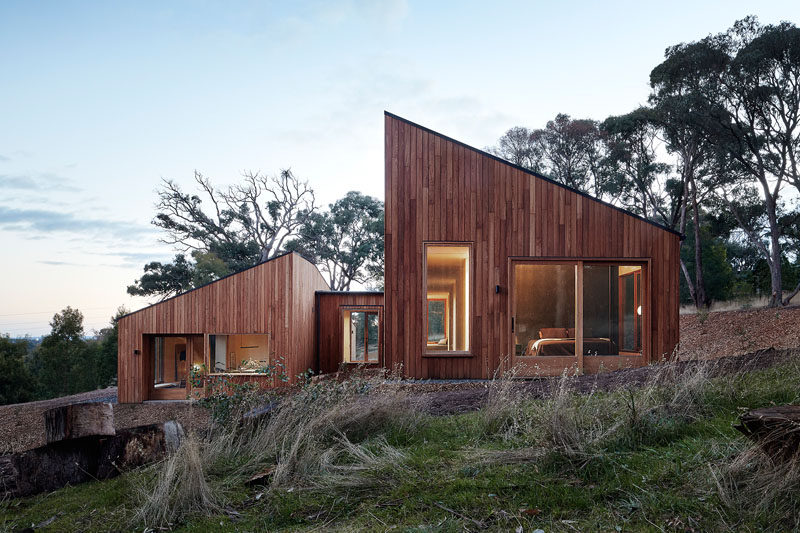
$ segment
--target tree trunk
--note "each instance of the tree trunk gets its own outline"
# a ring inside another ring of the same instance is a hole
[[[693,176],[690,181],[692,198],[692,205],[694,228],[694,248],[695,270],[695,304],[697,309],[710,307],[710,302],[708,298],[705,286],[702,265],[702,250],[700,220],[696,186]]]
[[[739,416],[740,424],[734,427],[760,445],[770,457],[776,460],[789,460],[796,459],[800,450],[800,406],[794,405],[782,405],[751,410]]]
[[[696,294],[693,281],[690,276],[687,268],[685,262],[681,258],[680,263],[681,270],[685,278],[690,295],[691,299],[697,308],[697,301]]]
[[[83,404],[73,404],[54,408],[44,412],[46,440],[49,443],[89,436],[111,436],[115,434],[112,404],[108,403],[85,403]]]
[[[768,217],[770,230],[770,255],[771,259],[769,262],[771,281],[771,295],[768,303],[768,307],[776,307],[783,304],[782,293],[782,272],[780,238],[780,231],[777,220],[775,199],[768,195],[766,203]]]

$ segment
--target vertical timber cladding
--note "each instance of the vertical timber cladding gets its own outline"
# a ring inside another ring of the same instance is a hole
[[[406,120],[386,112],[385,117],[385,366],[403,365],[406,376],[420,378],[488,378],[510,354],[509,258],[628,258],[649,261],[650,310],[648,343],[644,348],[643,363],[670,356],[678,341],[678,259],[680,236],[668,230]],[[473,247],[470,357],[429,357],[422,356],[425,327],[421,304],[425,296],[423,284],[423,242],[471,242]]]
[[[321,374],[337,372],[343,363],[344,348],[343,309],[374,310],[379,312],[379,316],[385,320],[385,315],[383,314],[384,296],[382,292],[327,292],[321,291],[316,294],[317,304],[317,339],[318,369]],[[383,322],[380,322],[379,340],[384,342],[383,333]]]
[[[145,343],[145,335],[238,333],[236,334],[270,334],[270,358],[283,357],[287,375],[291,378],[315,366],[315,324],[314,293],[329,287],[315,266],[296,253],[289,253],[125,316],[119,320],[118,367],[119,403],[137,403],[147,399],[151,374],[149,370],[150,347]],[[206,362],[208,348],[204,346]]]

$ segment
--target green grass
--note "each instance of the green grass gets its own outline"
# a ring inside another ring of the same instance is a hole
[[[389,424],[380,430],[389,443],[406,454],[404,467],[381,472],[387,481],[383,487],[321,490],[287,486],[278,488],[245,487],[226,493],[227,507],[239,515],[194,516],[191,520],[173,526],[175,531],[345,530],[450,531],[475,530],[482,526],[489,530],[540,529],[547,531],[681,531],[790,529],[793,525],[777,513],[748,514],[748,509],[723,506],[712,472],[724,467],[748,443],[731,427],[741,409],[797,402],[800,383],[796,362],[732,378],[715,379],[703,388],[699,413],[687,419],[658,415],[629,430],[620,431],[585,456],[574,457],[554,450],[530,462],[493,463],[480,459],[490,452],[501,453],[535,443],[537,431],[512,436],[490,427],[484,413],[425,418],[410,431]],[[143,531],[144,525],[130,523],[137,507],[134,488],[142,483],[144,472],[134,472],[112,480],[70,487],[48,494],[0,503],[0,531],[13,531],[59,515],[45,531]],[[589,409],[622,404],[627,393],[596,394],[584,401]],[[536,410],[542,401],[529,402],[529,408]]]

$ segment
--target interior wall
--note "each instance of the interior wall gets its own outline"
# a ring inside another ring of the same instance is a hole
[[[174,382],[184,379],[188,372],[188,346],[185,337],[164,337],[164,382]],[[181,344],[186,346],[187,355],[186,360],[182,361],[176,360],[176,347]]]
[[[228,369],[233,370],[238,369],[244,360],[254,360],[264,365],[268,365],[270,360],[269,351],[269,335],[245,334],[228,335],[227,341]]]

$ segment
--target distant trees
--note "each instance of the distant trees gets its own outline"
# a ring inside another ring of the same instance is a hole
[[[33,378],[28,369],[25,360],[29,346],[25,340],[13,340],[6,336],[0,336],[0,405],[26,402],[34,399],[35,386]]]
[[[158,193],[157,214],[152,223],[166,232],[163,242],[177,246],[178,252],[170,263],[151,262],[144,265],[144,274],[126,289],[132,295],[167,298],[264,261],[288,250],[297,251],[316,263],[335,290],[349,290],[353,282],[375,286],[382,284],[383,266],[383,202],[353,191],[331,204],[326,212],[318,208],[313,189],[289,170],[282,170],[278,176],[269,177],[259,173],[245,172],[241,183],[220,191],[202,174],[195,172],[196,193],[186,193],[174,181],[164,180]]]
[[[54,315],[50,323],[52,331],[35,347],[27,340],[14,340],[0,335],[0,404],[14,403],[62,396],[115,385],[117,376],[117,349],[118,331],[116,319],[126,313],[125,308],[119,308],[108,327],[102,329],[92,338],[85,335],[83,323],[83,315],[79,310],[68,307]]]
[[[800,266],[797,196],[800,191],[800,30],[790,23],[763,26],[753,17],[746,17],[725,32],[695,42],[676,45],[666,50],[664,61],[652,70],[650,105],[617,117],[610,117],[599,123],[589,119],[576,121],[561,113],[543,129],[511,128],[491,150],[495,154],[542,173],[558,181],[635,212],[681,232],[693,232],[682,244],[681,256],[682,284],[689,299],[699,308],[709,306],[712,300],[741,291],[744,282],[755,292],[764,287],[742,265],[754,265],[753,252],[769,272],[769,306],[786,305],[800,290],[794,274]]]

